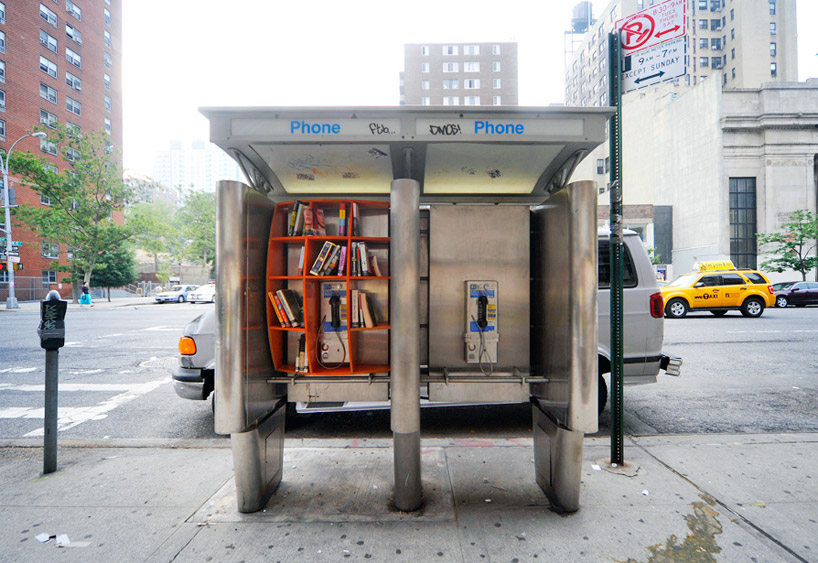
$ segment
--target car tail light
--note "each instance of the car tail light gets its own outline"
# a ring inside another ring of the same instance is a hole
[[[770,294],[775,294],[774,289],[772,285],[771,285],[769,286],[768,287],[768,291],[769,289]]]
[[[178,347],[180,354],[185,355],[194,355],[197,351],[195,342],[193,338],[186,336],[182,336],[179,341]]]
[[[664,305],[663,298],[661,293],[656,293],[650,296],[650,313],[653,318],[662,318],[664,315]]]

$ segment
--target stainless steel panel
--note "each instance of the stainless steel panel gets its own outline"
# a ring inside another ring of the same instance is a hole
[[[389,401],[389,386],[387,382],[333,383],[320,383],[300,382],[296,384],[292,383],[288,384],[288,400],[292,402],[337,402],[342,401],[353,402]]]
[[[546,400],[548,412],[567,429],[589,433],[597,431],[597,286],[596,255],[597,251],[596,188],[592,182],[576,182],[552,195],[543,206],[535,209],[533,225],[533,245],[532,354],[534,375],[549,378],[549,383],[531,384],[532,395]]]
[[[239,182],[221,181],[217,188],[217,284],[219,291],[217,311],[215,387],[217,406],[215,420],[215,432],[223,434],[240,433],[271,412],[278,399],[286,395],[286,387],[267,384],[267,379],[273,372],[266,327],[265,288],[267,242],[274,205],[268,198]]]
[[[582,432],[568,430],[560,426],[541,410],[537,404],[533,404],[533,425],[535,472],[536,481],[548,498],[554,508],[563,512],[574,512],[578,510],[580,493],[582,452],[584,436]]]
[[[232,433],[231,444],[234,462],[238,510],[243,513],[259,511],[263,507],[280,483],[283,472],[283,450],[286,403],[282,402],[274,413],[259,424],[242,433]]]
[[[433,402],[470,402],[481,403],[504,402],[528,402],[530,397],[528,384],[517,382],[503,382],[494,381],[483,383],[462,383],[452,382],[447,384],[431,382],[428,385],[429,400]]]
[[[498,280],[498,329],[499,337],[497,370],[510,370],[513,366],[525,371],[530,366],[530,211],[528,205],[491,206],[467,204],[463,205],[433,205],[430,209],[430,239],[429,364],[431,368],[463,368],[471,366],[465,362],[464,345],[465,317],[465,280]]]

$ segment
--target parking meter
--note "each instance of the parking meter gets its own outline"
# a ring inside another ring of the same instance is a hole
[[[64,320],[67,308],[67,302],[60,299],[60,294],[55,290],[50,291],[45,300],[41,302],[41,320],[37,332],[41,340],[41,347],[48,351],[54,351],[64,346],[65,338],[65,325]]]

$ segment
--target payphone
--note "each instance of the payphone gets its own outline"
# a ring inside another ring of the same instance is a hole
[[[497,351],[499,338],[497,301],[498,295],[498,281],[480,281],[470,280],[465,282],[466,306],[464,341],[465,345],[466,362],[472,364],[479,364],[483,370],[490,369],[497,361]]]

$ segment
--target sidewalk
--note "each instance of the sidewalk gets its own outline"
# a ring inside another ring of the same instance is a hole
[[[405,561],[409,562],[538,561],[818,561],[818,434],[630,436],[625,443],[625,460],[640,468],[632,477],[593,468],[610,454],[608,438],[585,439],[581,510],[567,517],[550,511],[544,495],[534,482],[532,440],[424,440],[422,450],[424,507],[415,513],[399,513],[391,507],[393,470],[391,440],[286,440],[283,481],[263,512],[244,514],[237,513],[229,440],[140,442],[130,441],[60,442],[57,473],[42,477],[42,442],[24,439],[0,441],[0,517],[4,523],[0,551],[3,561]],[[35,539],[40,534],[66,534],[72,544],[64,549]]]
[[[75,304],[68,300],[68,310],[78,309],[105,308],[152,304],[156,303],[153,296],[142,297],[138,296],[130,296],[128,297],[112,297],[110,303],[107,298],[93,299],[92,306]],[[0,314],[7,313],[40,311],[40,305],[41,301],[18,301],[18,309],[6,309],[5,302],[0,303]]]

